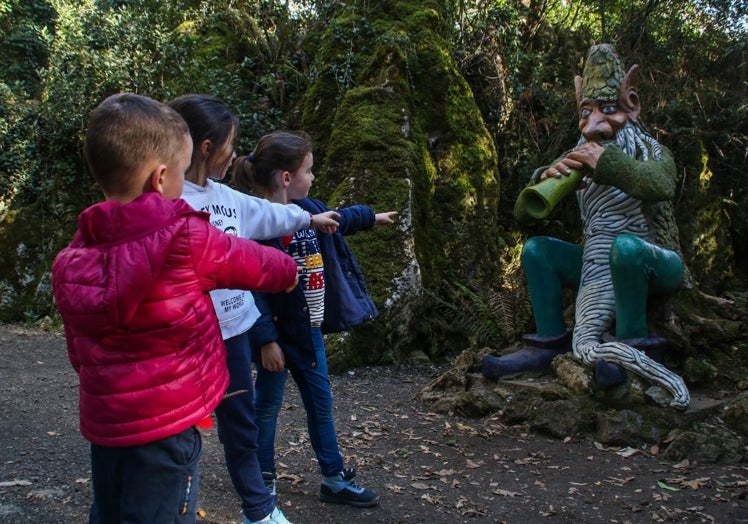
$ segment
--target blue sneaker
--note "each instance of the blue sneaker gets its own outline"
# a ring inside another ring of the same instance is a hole
[[[323,502],[337,504],[344,504],[360,508],[376,506],[379,501],[379,495],[375,492],[357,485],[354,480],[356,473],[355,468],[345,468],[343,472],[337,475],[331,476],[323,476],[323,480],[320,489],[320,500]]]

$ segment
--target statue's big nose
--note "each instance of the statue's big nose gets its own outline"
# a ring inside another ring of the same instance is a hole
[[[613,138],[613,129],[610,123],[604,114],[598,110],[594,110],[587,119],[582,128],[581,131],[586,140],[592,142],[597,142],[609,140]]]

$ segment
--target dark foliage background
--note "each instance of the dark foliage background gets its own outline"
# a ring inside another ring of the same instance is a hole
[[[747,191],[748,121],[746,49],[748,38],[748,3],[744,0],[506,0],[464,1],[422,1],[423,9],[439,9],[451,30],[449,49],[471,88],[498,153],[501,185],[498,242],[503,248],[503,274],[496,276],[500,285],[489,290],[454,277],[426,309],[441,312],[432,322],[477,344],[496,337],[512,338],[530,322],[517,258],[524,237],[538,232],[575,240],[578,219],[572,201],[564,203],[551,221],[519,229],[511,214],[515,198],[535,168],[548,162],[578,140],[573,84],[590,44],[606,41],[614,43],[627,64],[639,63],[643,118],[657,137],[674,151],[683,178],[676,208],[684,252],[699,289],[711,294],[738,297],[746,275],[740,273],[748,258],[748,195]],[[84,166],[80,150],[88,113],[106,96],[121,91],[134,91],[165,102],[185,92],[209,92],[227,101],[243,122],[239,151],[248,151],[259,136],[276,128],[300,128],[304,107],[318,103],[307,90],[320,75],[333,73],[338,96],[355,87],[355,55],[349,32],[332,41],[323,39],[329,22],[345,9],[361,15],[354,29],[364,42],[372,23],[364,14],[388,2],[358,1],[197,0],[0,0],[0,259],[0,321],[34,320],[55,313],[48,280],[51,260],[73,233],[77,212],[101,198]],[[321,72],[315,59],[322,50],[333,58]]]

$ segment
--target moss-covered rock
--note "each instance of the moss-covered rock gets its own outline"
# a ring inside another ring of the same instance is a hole
[[[414,336],[413,324],[429,323],[428,318],[413,318],[424,291],[439,294],[442,281],[453,274],[464,278],[491,275],[490,267],[498,250],[494,232],[499,194],[496,151],[469,87],[456,68],[445,37],[444,4],[436,0],[415,2],[391,1],[372,6],[369,14],[362,6],[345,7],[329,24],[315,64],[321,75],[310,88],[303,120],[305,129],[316,138],[316,153],[323,152],[319,164],[319,190],[330,204],[340,206],[363,202],[378,211],[395,210],[399,212],[397,227],[378,228],[375,232],[357,235],[349,240],[365,273],[373,296],[382,313],[379,320],[364,328],[366,339],[359,338],[357,329],[345,340],[347,344],[364,344],[368,362],[389,355],[402,360],[414,350],[431,351],[430,340]],[[345,352],[344,345],[336,342],[334,349]]]

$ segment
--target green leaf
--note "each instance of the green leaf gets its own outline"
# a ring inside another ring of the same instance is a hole
[[[669,485],[664,482],[658,480],[657,484],[660,488],[675,492],[680,491],[680,489]]]

